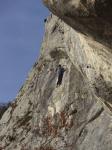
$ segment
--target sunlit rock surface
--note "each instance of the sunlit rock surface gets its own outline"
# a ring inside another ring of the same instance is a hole
[[[56,15],[63,19],[64,21],[75,29],[76,29],[84,34],[92,36],[94,39],[102,43],[111,47],[112,47],[112,1],[110,0],[43,0],[45,5]]]
[[[71,27],[71,23],[68,25],[61,19],[51,14],[47,19],[45,25],[45,33],[41,49],[40,58],[37,60],[29,74],[27,79],[23,86],[20,90],[16,98],[5,113],[0,121],[0,145],[2,150],[112,150],[112,51],[109,44],[104,42],[102,36],[96,40],[92,36],[92,34],[83,34],[81,31]],[[57,72],[57,68],[60,63],[65,70],[61,85],[57,86],[58,75]],[[61,5],[60,3],[59,11],[57,14],[57,9],[54,4],[55,1],[46,0],[46,5],[58,15],[62,9]],[[74,6],[78,9],[80,1],[71,0],[69,4],[75,4]],[[65,5],[69,1],[62,1]],[[73,16],[73,23],[75,20]],[[101,37],[102,42],[99,41]],[[82,28],[86,31],[85,27]],[[93,33],[97,35],[97,32]]]

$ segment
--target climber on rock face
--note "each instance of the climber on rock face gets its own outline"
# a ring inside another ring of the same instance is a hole
[[[57,69],[58,77],[57,86],[60,86],[62,82],[63,77],[65,70],[60,64]]]
[[[45,24],[47,22],[47,18],[45,18],[44,21]]]

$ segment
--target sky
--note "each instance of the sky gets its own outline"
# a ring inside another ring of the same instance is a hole
[[[39,55],[41,45],[43,36],[44,34],[44,20],[49,14],[48,10],[44,6],[41,1],[43,0],[0,0],[0,103],[5,103],[14,99],[16,96],[20,88],[23,84],[32,66]]]

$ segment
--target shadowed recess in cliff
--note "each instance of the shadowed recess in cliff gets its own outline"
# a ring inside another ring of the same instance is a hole
[[[104,1],[98,0],[71,0],[67,1],[65,0],[55,1],[47,0],[43,0],[45,4],[52,12],[63,20],[69,25],[80,32],[81,32],[86,35],[91,35],[96,40],[110,47],[112,47],[112,1],[110,0],[102,0]]]

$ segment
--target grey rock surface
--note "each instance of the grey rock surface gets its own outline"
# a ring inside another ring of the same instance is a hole
[[[52,14],[47,19],[45,25],[45,33],[41,49],[40,58],[37,60],[28,76],[26,81],[20,90],[16,98],[12,103],[4,114],[0,121],[0,145],[2,150],[112,150],[112,49],[96,40],[89,35],[85,35],[68,25],[61,19]],[[65,70],[61,85],[57,86],[58,77],[57,69],[60,63]],[[51,4],[49,6],[52,11]]]
[[[93,38],[101,43],[102,41],[102,43],[111,47],[112,47],[112,1],[110,0],[43,0],[44,3],[49,9],[51,11],[56,15],[60,17],[63,20],[69,25],[76,29],[80,32],[86,35],[92,36]]]

